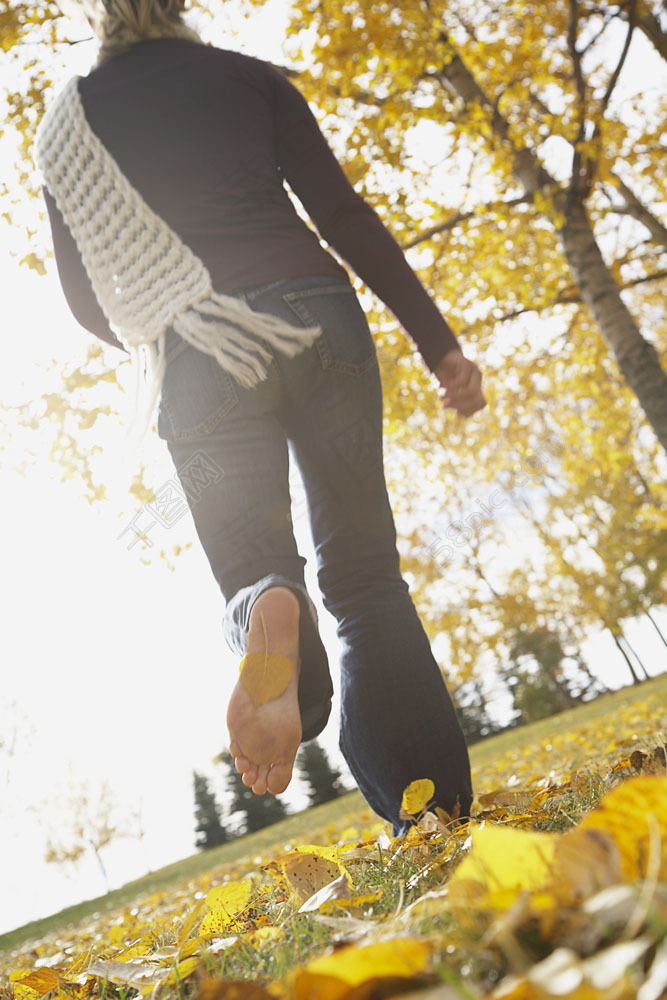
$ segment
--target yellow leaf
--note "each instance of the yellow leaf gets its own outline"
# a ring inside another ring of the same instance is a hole
[[[27,987],[37,992],[40,996],[68,982],[63,975],[55,969],[45,967],[34,970],[21,978],[14,980],[15,984],[23,987]]]
[[[501,909],[507,909],[521,891],[538,891],[549,882],[558,835],[517,829],[487,823],[483,827],[472,827],[472,845],[470,853],[457,868],[449,882],[451,902],[468,903],[471,897],[486,897],[486,903]]]
[[[178,941],[178,946],[180,952],[188,937],[204,903],[204,900],[199,900],[184,922],[181,928]]]
[[[282,888],[295,894],[299,903],[302,903],[315,893],[342,875],[349,880],[345,867],[339,862],[337,849],[303,845],[263,867]]]
[[[351,909],[370,905],[380,900],[383,895],[383,889],[380,888],[374,892],[363,894],[354,894],[348,897],[342,897],[325,901],[320,907],[320,912],[325,915],[331,914],[341,910]]]
[[[578,829],[603,831],[612,837],[620,853],[621,872],[625,880],[632,881],[647,878],[650,860],[655,863],[655,876],[661,879],[667,879],[667,853],[663,847],[667,842],[667,777],[651,776],[639,776],[628,780],[605,795],[597,808],[589,813],[578,825]]]
[[[292,661],[286,656],[276,653],[253,652],[245,654],[240,665],[240,679],[245,689],[256,707],[261,705],[280,696],[287,688],[292,677],[293,669]]]
[[[384,980],[394,989],[400,989],[406,981],[417,979],[423,974],[427,966],[431,948],[423,939],[399,938],[361,947],[347,946],[330,954],[315,959],[293,973],[292,980],[294,1000],[341,1000],[362,984],[367,986],[369,996],[387,995],[385,991],[380,989],[380,981]],[[355,990],[355,997],[367,995]]]
[[[429,779],[420,779],[412,782],[405,788],[402,799],[401,810],[409,816],[413,816],[419,814],[433,798],[435,791],[435,787],[433,781]]]
[[[20,985],[20,980],[30,975],[32,970],[25,968],[21,968],[9,973],[9,980],[14,989],[14,996],[19,1000],[33,1000],[41,994],[38,991],[26,985]]]
[[[240,882],[229,882],[224,885],[210,890],[206,897],[206,902],[209,907],[210,911],[203,919],[200,929],[200,935],[205,936],[214,934],[229,928],[238,916],[245,908],[249,901],[252,887],[250,881]]]

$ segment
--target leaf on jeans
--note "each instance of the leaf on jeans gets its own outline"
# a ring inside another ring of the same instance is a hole
[[[433,797],[435,792],[435,785],[431,779],[419,779],[412,782],[405,788],[402,798],[400,815],[402,819],[417,815],[422,812]]]
[[[293,665],[291,659],[284,655],[276,653],[253,652],[245,654],[240,665],[240,677],[242,684],[256,707],[261,705],[278,697],[287,689],[293,674]]]
[[[406,983],[420,978],[427,967],[431,948],[423,939],[407,938],[398,938],[356,948],[350,945],[313,960],[293,974],[292,985],[294,1000],[343,1000],[348,997],[387,997],[405,988]]]

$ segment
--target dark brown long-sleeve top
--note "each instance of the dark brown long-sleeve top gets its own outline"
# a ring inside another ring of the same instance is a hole
[[[104,62],[79,82],[80,93],[89,124],[149,206],[167,222],[208,268],[214,290],[224,293],[289,277],[326,274],[347,275],[316,234],[298,215],[283,183],[286,179],[320,234],[392,312],[411,337],[431,371],[446,351],[459,346],[453,333],[377,213],[352,188],[303,96],[278,68],[258,58],[181,39],[162,38],[141,42]],[[81,325],[105,341],[120,346],[98,304],[74,241],[49,192],[45,191],[59,276],[71,311]]]

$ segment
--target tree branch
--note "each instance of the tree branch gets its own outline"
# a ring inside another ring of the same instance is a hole
[[[454,228],[461,223],[479,215],[479,209],[457,213],[449,219],[423,232],[408,242],[400,245],[404,251],[413,247],[439,233],[448,231]],[[532,197],[525,195],[509,201],[493,202],[484,205],[483,208],[489,211],[493,211],[499,204],[505,207],[514,207],[523,204],[528,204],[532,202]]]
[[[626,60],[630,46],[634,30],[635,24],[636,0],[630,0],[629,9],[628,31],[626,37],[623,49],[616,67],[610,79],[604,96],[597,112],[597,120],[595,130],[596,136],[599,132],[599,124],[603,116]]]
[[[663,30],[657,17],[648,8],[644,0],[641,0],[637,16],[636,25],[654,46],[663,59],[667,60],[667,33]]]
[[[630,215],[645,226],[649,231],[654,239],[661,245],[667,248],[667,227],[659,220],[653,214],[640,200],[628,185],[612,170],[612,175],[617,183],[614,185],[622,196],[625,202],[624,208],[612,206],[612,211]]]
[[[516,309],[496,318],[494,322],[499,323],[514,319],[528,312],[540,312],[561,305],[573,304],[582,305],[582,299],[577,293],[569,290],[565,290],[552,301],[544,304],[538,308],[534,306]],[[661,280],[667,278],[667,269],[630,280],[619,286],[620,292],[639,285]]]

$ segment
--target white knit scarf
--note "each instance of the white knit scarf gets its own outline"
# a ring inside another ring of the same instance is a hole
[[[216,358],[221,367],[247,388],[265,379],[272,355],[265,344],[291,357],[310,345],[321,332],[321,327],[295,327],[276,316],[253,311],[244,300],[215,292],[206,266],[147,204],[88,125],[78,89],[78,75],[70,80],[46,112],[37,134],[36,159],[43,178],[76,242],[97,299],[115,335],[131,353],[136,370],[134,413],[130,429],[135,428],[139,412],[141,347],[146,347],[151,375],[139,438],[143,440],[162,386],[165,369],[165,332],[170,327],[197,349]]]

